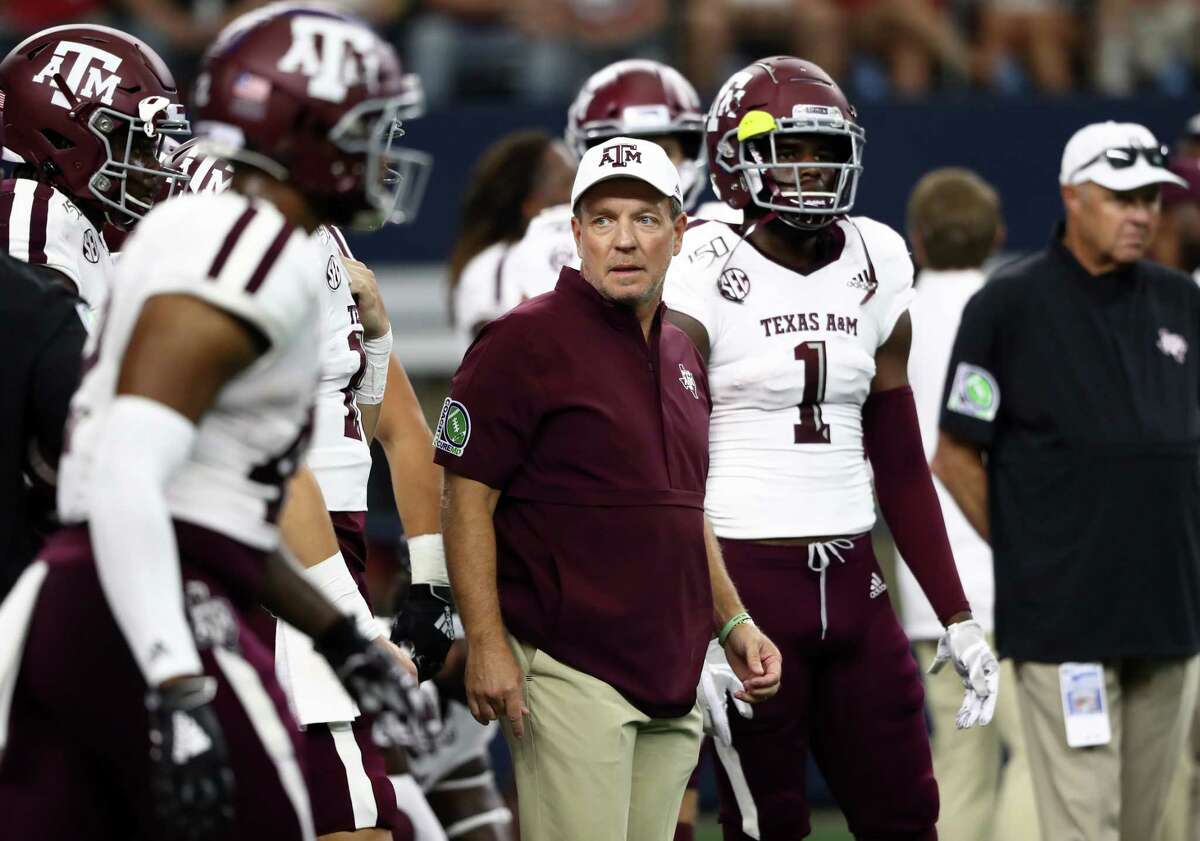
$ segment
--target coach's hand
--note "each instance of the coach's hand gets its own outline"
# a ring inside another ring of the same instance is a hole
[[[360,632],[353,617],[345,616],[313,639],[314,649],[326,659],[361,712],[374,717],[373,738],[382,746],[401,745],[418,754],[432,752],[442,725],[437,705],[420,689],[415,676],[405,669],[394,655],[386,640],[369,641]]]
[[[932,675],[941,670],[947,662],[952,662],[965,687],[965,698],[956,716],[957,729],[966,729],[978,724],[982,726],[987,725],[993,717],[998,695],[1000,669],[980,624],[973,619],[955,623],[948,626],[945,634],[939,639],[936,656],[928,671]]]
[[[408,644],[412,650],[412,658],[417,667],[420,681],[431,679],[441,670],[455,637],[451,592],[449,587],[429,584],[412,585],[405,604],[395,618],[391,630],[391,641],[398,644]]]
[[[234,779],[222,730],[211,704],[216,695],[217,683],[213,677],[201,675],[177,678],[146,693],[145,702],[148,713],[151,769],[150,789],[156,816],[169,837],[194,841],[213,841],[228,837],[234,830]]]
[[[751,703],[756,703],[772,697],[779,690],[782,657],[777,647],[753,622],[744,622],[734,627],[727,638],[724,647],[726,657],[734,672],[742,682],[743,688],[734,694],[735,698]]]
[[[516,738],[522,738],[524,733],[523,716],[529,713],[524,701],[523,688],[523,674],[506,640],[501,638],[493,642],[472,641],[468,646],[465,688],[469,708],[476,720],[483,724],[503,717],[507,719]]]

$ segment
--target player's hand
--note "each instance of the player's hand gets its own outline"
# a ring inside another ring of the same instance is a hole
[[[727,661],[743,685],[742,689],[734,693],[734,698],[751,703],[757,703],[773,696],[778,692],[781,676],[782,657],[777,647],[753,622],[743,622],[733,628],[726,640],[724,648]]]
[[[380,746],[400,745],[420,754],[432,751],[442,724],[437,706],[420,689],[415,677],[403,668],[390,650],[385,640],[369,641],[360,633],[353,618],[346,615],[312,640],[315,650],[325,657],[360,711],[374,718],[373,737]]]
[[[956,716],[957,729],[966,729],[978,724],[982,727],[992,721],[998,696],[1000,668],[979,623],[972,619],[949,625],[945,634],[939,639],[936,657],[927,671],[934,675],[949,662],[953,664],[965,687],[965,698]]]
[[[228,837],[234,830],[234,779],[222,730],[211,704],[217,692],[217,682],[213,677],[201,675],[177,678],[147,692],[145,702],[148,713],[151,769],[150,789],[156,816],[169,837],[193,841],[214,841]]]
[[[350,287],[364,330],[364,337],[369,340],[383,336],[390,330],[390,322],[373,271],[360,261],[345,257],[343,261],[348,271]]]
[[[421,682],[432,678],[440,671],[455,638],[453,620],[452,595],[449,587],[429,584],[418,584],[411,587],[407,601],[395,618],[390,636],[393,643],[410,645]]]
[[[471,643],[468,647],[465,685],[468,705],[473,716],[482,724],[505,717],[508,721],[516,738],[522,738],[524,733],[523,716],[529,713],[524,701],[523,688],[523,674],[507,642],[501,639],[497,643],[489,644]]]
[[[388,640],[380,638],[379,640],[384,646],[404,671],[411,675],[419,680],[418,673],[418,669],[412,658],[406,649]]]
[[[748,719],[753,717],[753,706],[736,696],[737,692],[743,689],[743,685],[729,664],[722,649],[714,638],[710,643],[705,659],[697,692],[698,702],[702,712],[704,730],[724,745],[731,746],[732,740],[728,711],[728,700],[732,697],[734,707],[738,714]]]

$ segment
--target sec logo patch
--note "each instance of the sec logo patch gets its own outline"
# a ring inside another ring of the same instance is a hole
[[[747,274],[739,268],[729,268],[721,273],[718,283],[718,289],[723,298],[740,304],[748,295],[750,290],[750,282]]]
[[[96,233],[90,228],[84,231],[82,247],[82,253],[85,260],[90,263],[95,264],[99,262],[100,256],[100,245]]]
[[[336,290],[342,285],[343,279],[343,270],[340,262],[335,255],[331,255],[328,260],[326,273],[327,277],[327,284],[331,290]]]

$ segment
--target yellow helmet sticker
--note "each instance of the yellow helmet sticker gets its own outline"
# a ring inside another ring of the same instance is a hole
[[[743,117],[739,124],[737,137],[739,142],[747,139],[774,131],[778,129],[775,119],[770,113],[759,110],[751,110]]]

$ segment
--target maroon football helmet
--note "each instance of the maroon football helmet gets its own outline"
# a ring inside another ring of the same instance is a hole
[[[708,112],[706,137],[712,183],[717,197],[736,210],[753,205],[775,212],[782,221],[802,229],[819,229],[853,208],[861,173],[865,132],[858,123],[856,112],[829,74],[813,63],[793,57],[781,56],[759,60],[733,75],[721,89]],[[838,139],[836,161],[798,162],[779,159],[775,138],[788,135],[828,135]],[[834,170],[838,178],[831,192],[802,189],[801,171],[816,169]]]
[[[233,167],[227,160],[203,152],[200,138],[194,138],[163,154],[163,165],[187,175],[187,182],[173,182],[168,195],[173,196],[185,193],[208,193],[217,194],[225,192],[232,183]]]
[[[699,97],[693,86],[675,69],[653,60],[631,59],[616,62],[595,73],[586,81],[569,110],[565,138],[576,158],[580,160],[587,149],[607,139],[619,136],[646,137],[669,135],[677,137],[683,147],[685,159],[679,166],[685,209],[692,207],[703,189],[703,176],[705,169],[704,118]]]
[[[224,30],[206,53],[195,91],[197,133],[203,137],[202,151],[253,168],[296,186],[318,210],[324,222],[371,229],[387,222],[407,222],[415,216],[432,161],[428,154],[392,146],[404,133],[400,122],[421,115],[424,96],[416,76],[402,73],[395,50],[358,19],[326,6],[277,2],[239,17]]]
[[[6,149],[37,170],[38,176],[72,198],[81,208],[124,228],[146,213],[162,192],[163,184],[178,175],[161,168],[156,157],[165,137],[190,132],[172,75],[157,54],[147,44],[123,32],[103,26],[78,24],[50,28],[25,39],[0,64],[0,89]]]

